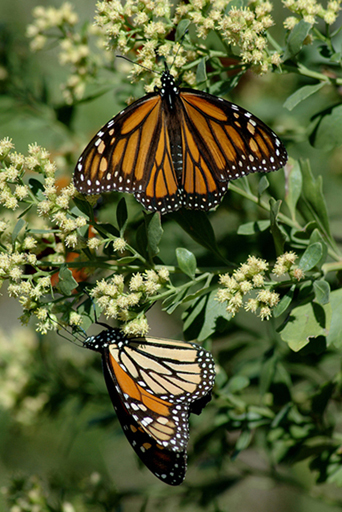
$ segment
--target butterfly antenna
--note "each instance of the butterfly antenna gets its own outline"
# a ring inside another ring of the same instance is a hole
[[[66,329],[65,329],[68,334],[71,334],[78,343],[75,343],[78,347],[79,346],[83,347],[83,340],[80,340],[77,335],[80,333],[68,333],[70,332]],[[72,343],[73,343],[75,342],[68,337],[62,334],[59,329],[56,330],[57,334],[62,338]],[[78,345],[79,342],[82,345]]]
[[[58,327],[56,331],[59,336],[68,341],[72,343],[74,342],[73,340],[61,333],[61,331],[65,331],[68,335],[73,337],[77,342],[82,344],[82,347],[84,341],[87,337],[86,333],[82,329],[78,328],[79,329],[75,332],[71,326],[71,332],[65,326],[49,315],[50,320],[55,323]]]
[[[173,59],[173,61],[170,67],[169,71],[171,71],[171,70],[174,65],[176,59],[180,50],[181,46],[181,42],[185,37],[185,36],[189,31],[187,28],[179,40],[176,44],[178,44],[178,47],[175,55]],[[166,69],[168,69],[167,66],[166,64]]]
[[[158,74],[157,72],[139,63],[133,61],[127,57],[122,55],[116,55],[116,58],[120,58],[125,60],[129,62],[134,65],[137,65],[143,68],[152,73]]]

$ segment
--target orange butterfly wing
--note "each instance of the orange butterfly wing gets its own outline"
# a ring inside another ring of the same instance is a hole
[[[111,328],[86,339],[83,344],[87,348],[100,352],[102,355],[104,375],[111,399],[125,434],[135,451],[147,467],[161,480],[171,485],[178,485],[185,477],[187,455],[186,451],[189,434],[189,413],[199,414],[210,399],[215,376],[214,362],[211,354],[195,344],[164,339],[127,338],[120,330]]]
[[[190,89],[178,89],[169,70],[162,74],[162,86],[159,91],[149,94],[132,104],[108,122],[89,143],[79,159],[74,172],[74,183],[77,190],[85,194],[97,194],[114,190],[133,193],[138,201],[148,210],[164,213],[177,210],[181,207],[208,210],[218,204],[227,191],[229,181],[253,172],[268,172],[276,170],[285,165],[287,158],[286,150],[276,135],[260,120],[240,107],[210,94]]]
[[[115,387],[111,374],[108,369],[106,363],[103,366],[104,375],[108,391],[116,413],[126,437],[139,457],[148,469],[158,478],[167,484],[175,486],[181,484],[185,477],[187,465],[187,454],[185,450],[176,452],[165,448],[148,435],[142,427],[138,424],[127,410],[120,399]]]
[[[131,193],[149,210],[157,210],[172,211],[180,201],[180,194],[171,156],[169,134],[166,128],[165,115],[161,107],[161,98],[158,94],[152,93],[133,103],[103,126],[86,147],[78,161],[74,173],[74,183],[77,190],[84,194],[98,194],[114,190]]]
[[[105,356],[106,365],[116,385],[116,391],[121,397],[127,410],[145,431],[160,444],[169,450],[182,451],[187,447],[189,435],[189,424],[188,420],[192,403],[210,394],[214,381],[215,375],[214,362],[210,353],[204,350],[199,345],[173,340],[157,340],[149,339],[131,339],[126,346],[119,348],[117,344],[110,344]]]
[[[203,92],[189,89],[180,89],[180,97],[182,104],[182,112],[183,118],[181,124],[184,169],[182,182],[183,190],[183,203],[186,208],[207,210],[218,204],[227,190],[229,181],[243,176],[253,172],[268,172],[276,170],[285,165],[287,158],[287,153],[282,143],[269,127],[249,112],[234,104]]]

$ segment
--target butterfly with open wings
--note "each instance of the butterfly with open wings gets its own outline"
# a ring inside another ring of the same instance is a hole
[[[274,171],[284,166],[287,160],[287,153],[285,147],[273,131],[255,116],[241,107],[223,99],[201,91],[177,86],[167,67],[161,77],[161,88],[137,100],[105,124],[89,143],[78,160],[74,173],[74,184],[77,190],[84,194],[96,194],[113,191],[133,193],[136,199],[148,210],[164,213],[176,211],[181,208],[208,210],[216,206],[227,191],[229,181],[256,172],[267,172]]]

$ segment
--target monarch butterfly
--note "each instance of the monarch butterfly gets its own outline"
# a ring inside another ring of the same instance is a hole
[[[84,194],[97,194],[114,190],[131,193],[148,210],[164,213],[175,211],[181,208],[209,210],[217,205],[227,191],[229,181],[254,172],[267,172],[274,171],[284,166],[287,160],[286,149],[273,131],[251,113],[232,103],[204,92],[187,88],[178,88],[167,67],[161,77],[162,87],[134,102],[104,125],[89,143],[78,160],[74,173],[74,184],[77,190]]]
[[[83,342],[83,346],[101,353],[105,380],[113,405],[126,437],[142,461],[151,472],[166,484],[178,485],[184,480],[186,469],[187,454],[186,450],[189,436],[189,412],[199,413],[210,399],[215,377],[214,361],[211,354],[195,343],[163,339],[145,338],[127,338],[120,329],[110,328],[95,336],[91,336]]]

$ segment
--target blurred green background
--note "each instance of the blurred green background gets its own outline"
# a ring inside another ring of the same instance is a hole
[[[53,335],[42,337],[21,326],[17,319],[21,313],[18,303],[4,294],[0,298],[0,405],[0,485],[23,495],[22,508],[13,511],[125,511],[173,511],[181,507],[184,511],[195,512],[201,510],[239,512],[301,512],[310,508],[311,512],[334,512],[341,509],[342,490],[331,484],[315,485],[315,473],[310,472],[307,461],[298,462],[290,469],[281,466],[276,473],[265,456],[263,434],[257,435],[253,444],[231,461],[221,453],[223,445],[231,455],[238,435],[232,432],[224,444],[222,431],[208,443],[203,443],[203,435],[213,420],[215,407],[211,403],[199,417],[191,418],[190,467],[184,484],[178,488],[166,487],[141,466],[118,425],[102,377],[99,357]],[[60,85],[67,78],[67,70],[58,65],[55,47],[32,55],[24,32],[31,19],[31,10],[40,2],[13,0],[2,0],[0,7],[0,50],[2,73],[0,77],[0,137],[11,136],[18,151],[25,152],[29,143],[35,142],[47,148],[58,164],[60,155],[70,154],[70,165],[61,159],[62,172],[71,174],[75,157],[97,129],[122,108],[128,83],[123,83],[120,75],[110,75],[112,90],[92,102],[78,105],[74,112],[70,128],[60,121],[62,100]],[[311,82],[296,75],[269,74],[261,77],[248,73],[229,97],[262,119],[280,133],[292,158],[309,158],[315,175],[322,174],[333,234],[341,243],[342,223],[341,187],[342,183],[342,152],[340,148],[326,152],[311,147],[307,136],[312,116],[337,101],[336,92],[328,88],[304,101],[291,112],[283,108],[284,101],[297,87]],[[235,320],[231,332],[215,340],[213,352],[230,375],[247,372],[244,361],[251,365],[267,350],[268,326],[241,313]],[[238,262],[248,255],[250,247],[245,239],[235,234],[241,220],[254,220],[255,208],[229,193],[211,220],[218,240],[226,245],[228,255]],[[206,252],[172,222],[165,222],[160,258],[170,264],[169,248],[175,245],[187,247],[205,264]],[[179,313],[171,317],[154,309],[149,315],[152,336],[183,337]],[[8,404],[9,397],[27,388],[28,378],[35,400],[23,399],[17,411]],[[312,366],[313,374],[320,359],[303,353],[294,357],[284,349],[284,358],[294,364],[304,363]],[[72,2],[83,21],[93,19],[94,2],[77,0]],[[330,354],[317,372],[336,373],[341,361]],[[277,27],[272,31],[280,42],[281,21],[285,16],[280,2],[274,2]],[[269,177],[273,188],[281,196],[284,185],[282,173]],[[32,492],[37,493],[37,508],[26,508],[24,496]],[[9,504],[0,493],[0,510],[6,510]],[[310,47],[306,52],[308,62],[318,56]],[[260,253],[271,242],[266,236],[261,240]],[[308,389],[299,380],[297,393],[305,393]],[[261,341],[256,348],[248,340],[248,335]],[[341,426],[341,411],[336,409],[336,423]],[[143,87],[133,89],[137,97],[143,93]],[[246,350],[236,349],[240,341]],[[47,496],[48,505],[39,497]],[[36,415],[41,406],[45,413]],[[133,198],[128,202],[135,208]],[[39,387],[40,396],[34,396]]]

